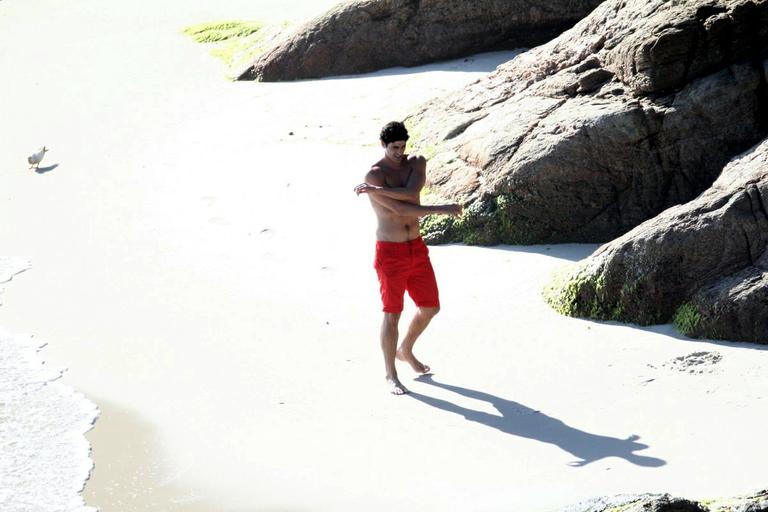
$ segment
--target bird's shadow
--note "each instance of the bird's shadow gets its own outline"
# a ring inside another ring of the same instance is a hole
[[[57,168],[60,164],[54,164],[49,166],[43,167],[39,167],[34,170],[37,174],[44,174],[52,171]]]
[[[638,466],[659,467],[667,464],[664,460],[634,453],[649,447],[636,441],[640,439],[636,434],[623,439],[589,433],[570,426],[557,419],[513,401],[507,400],[484,392],[434,381],[430,374],[417,377],[417,381],[450,391],[465,397],[490,403],[500,414],[496,415],[460,406],[449,401],[425,395],[412,391],[408,396],[436,408],[464,416],[465,419],[497,429],[505,433],[555,445],[579,459],[568,464],[575,467],[580,467],[607,457],[620,457]]]

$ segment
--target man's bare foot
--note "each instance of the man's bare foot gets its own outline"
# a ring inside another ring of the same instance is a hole
[[[407,353],[402,349],[398,349],[396,355],[397,359],[407,362],[412,368],[416,372],[421,374],[425,374],[430,372],[431,370],[429,366],[422,363],[414,356],[412,352]]]
[[[397,377],[386,377],[386,382],[390,389],[390,393],[394,395],[403,395],[409,393],[408,389],[404,387]]]

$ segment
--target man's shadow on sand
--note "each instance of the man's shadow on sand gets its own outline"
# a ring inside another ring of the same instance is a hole
[[[633,435],[625,439],[621,439],[588,433],[569,426],[561,421],[513,401],[508,400],[483,392],[437,382],[429,374],[418,377],[417,381],[444,389],[466,397],[487,402],[494,406],[500,415],[491,414],[459,406],[448,401],[413,392],[408,395],[430,406],[464,416],[467,420],[479,423],[499,430],[505,433],[555,445],[579,459],[568,464],[572,466],[580,467],[607,457],[619,457],[639,466],[658,467],[665,465],[665,461],[657,458],[639,455],[634,452],[649,448],[646,444],[638,443],[639,436]]]

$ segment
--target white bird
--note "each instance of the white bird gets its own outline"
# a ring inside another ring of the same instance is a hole
[[[43,158],[45,154],[48,150],[44,145],[39,151],[31,155],[27,159],[30,165],[30,169],[37,169]]]

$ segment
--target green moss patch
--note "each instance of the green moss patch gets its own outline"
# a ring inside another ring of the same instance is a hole
[[[682,303],[674,314],[673,323],[678,330],[683,334],[687,336],[694,336],[698,330],[702,320],[702,316],[697,307],[690,303]]]
[[[583,287],[589,283],[590,279],[585,270],[577,264],[571,264],[555,272],[549,282],[542,291],[542,295],[546,303],[548,304],[559,313],[568,316],[581,316],[578,314],[581,309],[578,299]]]
[[[613,300],[609,300],[611,294],[607,288],[606,276],[603,270],[590,267],[585,263],[579,263],[567,267],[555,273],[542,291],[542,295],[547,303],[558,312],[567,316],[580,317],[606,321],[632,321],[625,309],[625,304],[631,304],[636,301],[636,297],[630,295],[638,289],[636,284],[622,287],[620,296]]]
[[[434,226],[440,229],[441,234],[438,238],[447,242],[459,242],[471,245],[490,245],[501,244],[526,245],[543,242],[535,230],[535,225],[527,219],[515,215],[511,210],[511,199],[506,194],[477,200],[465,206],[462,216],[449,223],[444,222]],[[422,226],[422,235],[426,236],[432,233],[433,224],[427,223]]]
[[[454,237],[452,230],[454,219],[445,215],[430,215],[421,219],[420,224],[420,232],[426,243],[431,245],[449,243],[457,241]]]
[[[501,194],[493,198],[493,205],[490,211],[491,222],[497,231],[497,237],[500,243],[519,245],[530,245],[545,242],[537,222],[533,222],[514,211],[513,206],[515,200],[513,196],[506,194]]]
[[[257,21],[220,21],[222,22],[203,23],[184,28],[182,32],[193,38],[196,42],[203,43],[209,43],[225,41],[235,38],[243,38],[259,31],[264,27],[264,23]]]
[[[289,29],[289,24],[285,22],[278,24],[270,24],[258,21],[231,20],[197,24],[186,28],[181,31],[197,42],[212,46],[211,55],[221,60],[229,69],[232,78],[249,65],[281,34]]]

